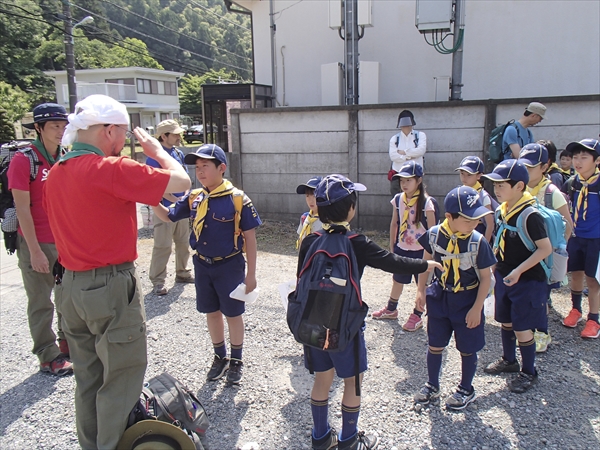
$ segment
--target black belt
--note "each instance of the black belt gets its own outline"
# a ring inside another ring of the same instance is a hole
[[[226,260],[241,253],[240,251],[239,251],[224,257],[209,257],[202,255],[197,252],[196,253],[196,254],[199,258],[200,259],[209,264],[212,265]]]

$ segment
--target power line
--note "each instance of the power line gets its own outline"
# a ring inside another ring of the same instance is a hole
[[[179,2],[183,4],[187,5],[190,3],[206,11],[210,14],[216,17],[221,20],[222,20],[247,31],[250,31],[250,29],[239,24],[229,20],[215,13],[207,7],[193,0],[190,0],[181,2],[181,0],[176,0]]]
[[[126,26],[112,20],[101,15],[88,10],[77,5],[72,4],[77,8],[87,13],[105,20],[110,23],[128,30],[150,39],[152,39],[170,47],[172,47],[178,50],[183,50],[197,56],[214,62],[220,64],[234,68],[248,73],[252,72],[248,69],[238,66],[220,61],[180,47],[157,38],[147,34],[141,32]]]
[[[215,44],[209,43],[193,37],[187,35],[160,23],[152,20],[121,6],[111,2],[107,0],[104,0],[103,2],[111,5],[121,10],[128,12],[128,13],[147,21],[155,25],[157,25],[191,40],[199,42],[203,44],[211,46],[237,57],[251,61],[251,58],[229,51]]]

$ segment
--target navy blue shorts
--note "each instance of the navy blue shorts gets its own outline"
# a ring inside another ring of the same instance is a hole
[[[441,348],[447,346],[453,333],[455,337],[456,347],[461,353],[475,353],[481,350],[485,345],[485,337],[484,333],[485,317],[482,309],[480,325],[474,328],[467,328],[465,319],[467,314],[475,302],[478,290],[476,289],[454,293],[443,290],[437,282],[431,284],[426,290],[427,320],[427,330],[429,346]]]
[[[567,245],[567,251],[569,255],[568,264],[568,271],[571,272],[584,271],[586,276],[594,278],[599,263],[600,253],[600,238],[583,238],[575,236],[570,238]]]
[[[342,352],[329,352],[305,346],[304,363],[306,368],[310,370],[306,351],[310,352],[312,368],[315,372],[325,372],[335,367],[336,375],[342,379],[355,377],[355,343],[354,339]],[[359,360],[358,365],[360,374],[364,372],[368,369],[366,346],[364,336],[365,325],[362,328],[358,333],[359,340],[358,345],[358,354]]]
[[[245,259],[241,253],[233,257],[211,265],[199,259],[197,255],[192,256],[195,270],[195,276],[196,298],[197,310],[202,313],[211,313],[220,310],[226,317],[237,317],[245,312],[245,302],[230,298],[230,293],[241,283],[245,281]]]
[[[415,251],[405,250],[400,248],[396,245],[394,245],[394,253],[398,255],[410,258],[417,259],[422,259],[423,257],[424,250],[419,250]],[[414,276],[415,283],[419,282],[418,281],[418,274],[393,274],[393,280],[398,283],[405,284],[410,284]]]
[[[547,314],[546,307],[548,295],[548,286],[546,281],[529,280],[525,281],[519,281],[514,285],[509,287],[502,282],[503,278],[501,274],[496,271],[494,275],[498,281],[495,286],[495,320],[503,324],[512,323],[512,327],[514,331],[523,331],[543,328],[547,322]]]

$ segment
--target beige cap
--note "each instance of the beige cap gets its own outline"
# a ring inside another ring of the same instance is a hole
[[[169,119],[161,122],[157,125],[156,132],[156,136],[157,138],[163,134],[168,133],[176,134],[180,134],[184,132],[184,129],[180,127],[179,123],[173,119]]]
[[[528,111],[534,114],[535,114],[539,115],[543,120],[545,118],[545,114],[547,109],[544,105],[538,102],[531,102],[526,109]]]

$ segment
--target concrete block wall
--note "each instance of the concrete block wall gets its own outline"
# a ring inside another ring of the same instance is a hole
[[[230,157],[230,172],[233,182],[251,197],[262,218],[297,222],[306,208],[304,197],[295,193],[296,186],[314,175],[341,173],[366,185],[369,190],[360,194],[357,215],[353,222],[354,227],[384,230],[388,228],[391,216],[389,185],[386,176],[390,166],[388,154],[389,139],[398,131],[395,127],[398,114],[402,109],[409,109],[414,113],[417,124],[414,128],[427,134],[427,152],[425,158],[425,181],[428,192],[436,197],[441,204],[446,193],[460,183],[455,169],[464,156],[475,155],[485,160],[489,133],[497,124],[519,118],[529,102],[533,100],[542,101],[548,108],[547,118],[532,130],[536,139],[551,139],[560,150],[569,142],[587,137],[597,137],[600,130],[600,95],[564,98],[495,100],[459,102],[375,105],[344,107],[277,108],[231,111],[231,123],[232,153]]]

